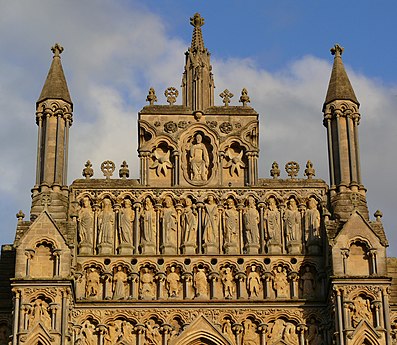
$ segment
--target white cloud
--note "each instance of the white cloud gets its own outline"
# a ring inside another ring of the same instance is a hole
[[[6,3],[0,23],[0,31],[8,47],[0,58],[0,102],[1,116],[0,139],[1,149],[0,188],[1,216],[4,221],[0,239],[1,243],[12,241],[15,229],[14,214],[21,206],[28,215],[29,203],[29,189],[34,185],[36,129],[34,122],[34,103],[41,89],[51,58],[48,45],[59,40],[65,47],[63,62],[75,108],[73,125],[71,129],[69,179],[80,178],[85,161],[89,159],[93,162],[96,178],[101,176],[99,166],[102,161],[112,159],[118,167],[122,160],[127,160],[133,176],[137,177],[137,111],[144,105],[148,87],[155,86],[160,103],[164,103],[163,90],[169,86],[179,87],[184,63],[184,51],[189,43],[168,36],[161,18],[133,4],[126,8],[115,2],[99,1],[94,8],[89,2],[79,2],[79,7],[63,3],[61,16],[59,3],[47,0],[40,8],[46,8],[45,17],[33,2],[26,2],[24,10],[15,2]],[[241,88],[246,87],[251,98],[251,105],[260,113],[261,131],[260,175],[267,178],[271,164],[275,159],[282,167],[289,159],[300,162],[302,176],[306,160],[312,160],[318,177],[328,180],[326,132],[322,124],[322,108],[331,69],[331,58],[327,61],[308,55],[273,73],[260,68],[250,59],[224,59],[213,56],[216,95],[227,88],[234,94],[233,103],[238,104]],[[396,165],[393,148],[397,145],[394,111],[397,106],[396,91],[355,72],[349,67],[348,72],[357,95],[362,104],[362,122],[360,126],[361,156],[364,183],[369,189],[369,205],[372,213],[377,208],[384,210],[389,240],[395,243],[397,238],[392,232],[392,207],[397,188],[392,182]],[[395,245],[390,253],[397,255]],[[10,206],[15,208],[10,217]],[[27,33],[35,39],[27,39]],[[17,25],[12,21],[19,18]],[[50,18],[56,18],[55,24]]]

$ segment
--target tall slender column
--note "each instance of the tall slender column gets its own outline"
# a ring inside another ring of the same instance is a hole
[[[331,188],[335,186],[334,164],[333,149],[332,133],[331,122],[331,114],[327,114],[325,117],[325,120],[327,124],[327,133],[328,145],[329,165],[329,170],[330,176]]]
[[[135,214],[134,223],[133,243],[133,250],[134,254],[138,254],[139,252],[139,234],[140,236],[139,231],[140,230],[139,225],[140,220],[139,215],[139,211],[142,203],[136,202],[133,205]]]
[[[60,139],[60,130],[62,118],[62,116],[60,112],[55,113],[56,119],[56,135],[55,133],[56,141],[55,149],[54,170],[54,181],[52,181],[56,184],[60,184],[63,182],[58,180],[60,160],[61,156],[63,159],[63,152],[61,152],[63,149],[63,141],[61,146]]]
[[[389,293],[389,287],[382,289],[382,294],[383,310],[383,314],[384,322],[386,330],[386,345],[390,345],[391,343],[391,331],[390,320],[389,301],[388,297]]]
[[[197,235],[198,247],[198,254],[201,254],[202,252],[202,237],[203,233],[202,220],[202,211],[204,207],[204,205],[202,202],[198,202],[197,204],[198,214],[198,231]]]
[[[265,241],[264,222],[264,212],[265,204],[264,202],[260,202],[258,203],[260,218],[260,241],[260,253],[263,254],[265,253]]]
[[[299,333],[299,345],[305,345],[305,333],[307,329],[306,325],[302,324],[299,324],[297,327],[297,329]]]
[[[359,142],[358,131],[358,127],[360,116],[360,114],[356,113],[353,115],[354,129],[354,133],[355,147],[356,153],[355,151],[356,156],[356,160],[357,176],[358,181],[357,181],[360,185],[362,184],[361,177],[360,158]]]
[[[17,336],[17,334],[19,330],[19,322],[20,304],[21,292],[19,289],[13,288],[12,291],[14,294],[14,313],[13,328],[12,341],[12,345],[17,345],[18,341]]]
[[[64,163],[63,170],[64,168],[63,175],[63,185],[67,185],[68,162],[69,142],[69,130],[71,123],[71,114],[67,113],[66,115],[65,113],[65,130],[64,149]]]
[[[67,328],[67,311],[69,307],[67,302],[67,298],[70,293],[71,292],[69,288],[62,290],[62,312],[61,331],[61,345],[64,345],[65,343]]]
[[[352,139],[351,130],[352,115],[349,112],[347,115],[346,113],[347,133],[348,142],[349,148],[349,152],[350,172],[350,178],[351,182],[353,182],[357,183],[357,170],[354,165],[355,161],[356,161],[353,138]]]
[[[43,160],[42,164],[43,170],[42,174],[41,183],[49,183],[47,174],[46,173],[47,160],[48,152],[48,140],[49,124],[49,120],[51,116],[50,113],[46,112],[45,115],[45,122],[44,141],[44,145]]]
[[[260,345],[266,345],[266,336],[267,324],[261,323],[260,325],[259,323],[258,329],[260,333]]]
[[[174,175],[173,173],[174,178],[173,182],[174,186],[178,186],[180,182],[179,178],[180,164],[179,155],[179,151],[175,150],[172,153],[172,154],[174,158]]]
[[[223,163],[225,155],[225,152],[223,151],[219,151],[219,185],[222,186],[223,186]]]
[[[36,115],[37,122],[38,128],[38,133],[37,150],[36,169],[36,183],[37,187],[40,183],[42,170],[41,172],[41,159],[42,147],[41,149],[42,141],[42,119],[43,115],[41,112],[37,112]]]
[[[337,309],[336,308],[337,314],[338,333],[339,341],[339,345],[344,345],[343,323],[343,315],[342,300],[341,291],[340,289],[336,289]]]

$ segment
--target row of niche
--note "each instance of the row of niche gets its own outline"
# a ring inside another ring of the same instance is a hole
[[[230,193],[221,199],[208,192],[205,197],[200,198],[187,194],[183,197],[177,198],[167,194],[158,199],[149,194],[143,195],[138,201],[129,196],[117,199],[106,194],[94,201],[89,195],[82,195],[78,202],[81,208],[71,217],[78,221],[78,240],[79,254],[118,254],[122,255],[141,254],[147,255],[158,254],[264,254],[321,254],[322,232],[318,198],[312,194],[304,199],[292,196],[285,200],[271,194],[265,201],[259,201],[252,193],[240,199]]]
[[[188,328],[189,324],[183,321],[181,317],[176,316],[168,323],[164,323],[156,316],[152,316],[143,323],[121,316],[114,319],[107,320],[106,324],[100,324],[94,317],[88,317],[80,324],[73,324],[71,333],[73,344],[96,344],[100,343],[105,345],[124,344],[151,344],[155,345],[174,344],[184,339],[183,331]],[[309,345],[331,344],[332,335],[331,327],[322,324],[312,315],[305,324],[299,323],[293,318],[283,316],[264,323],[253,315],[248,314],[240,323],[235,322],[231,316],[225,316],[217,325],[223,336],[235,345],[240,344],[248,345],[255,344],[274,344]],[[206,336],[201,336],[201,341]]]
[[[226,262],[220,264],[215,267],[203,262],[194,264],[190,269],[179,263],[169,263],[163,270],[151,263],[144,263],[133,269],[125,263],[115,263],[107,271],[101,264],[93,262],[85,264],[83,269],[74,273],[75,283],[76,299],[81,300],[178,300],[215,300],[224,299],[228,300],[243,299],[301,299],[316,300],[324,297],[326,275],[318,271],[314,264],[305,262],[295,272],[287,262],[279,262],[274,264],[266,270],[259,262],[253,261],[240,270],[236,265]]]

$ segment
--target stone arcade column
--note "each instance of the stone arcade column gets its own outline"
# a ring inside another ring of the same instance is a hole
[[[21,290],[14,288],[13,287],[12,291],[14,295],[14,313],[13,328],[12,341],[12,345],[17,345],[18,343],[17,334],[19,330],[19,320],[20,306]]]

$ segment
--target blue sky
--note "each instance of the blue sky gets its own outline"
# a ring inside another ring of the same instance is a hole
[[[136,113],[144,106],[148,88],[153,86],[159,96],[159,103],[164,103],[163,90],[169,86],[179,87],[184,63],[184,52],[190,44],[192,29],[188,19],[197,11],[206,19],[203,29],[205,45],[211,51],[217,95],[228,87],[236,96],[231,103],[237,104],[238,95],[243,86],[248,89],[253,107],[260,113],[261,133],[260,177],[268,177],[271,164],[275,159],[282,167],[288,160],[297,160],[303,167],[308,158],[313,161],[318,177],[328,181],[326,138],[321,111],[333,62],[329,50],[336,42],[345,47],[343,59],[361,106],[360,142],[364,185],[368,188],[368,202],[371,215],[379,208],[385,213],[383,220],[390,243],[389,254],[397,256],[397,235],[394,230],[393,215],[397,188],[394,182],[397,163],[394,149],[397,145],[396,131],[397,87],[397,50],[395,42],[397,3],[393,1],[174,1],[84,1],[22,0],[0,2],[0,122],[0,160],[0,216],[2,220],[0,243],[11,243],[15,232],[16,214],[20,209],[29,214],[30,190],[34,183],[36,144],[35,105],[51,62],[50,47],[57,41],[65,47],[62,60],[74,106],[74,123],[71,129],[69,182],[80,176],[87,158],[93,162],[97,178],[100,162],[111,158],[118,166],[124,158],[133,167],[137,166],[136,141]],[[132,169],[132,175],[137,178],[137,169]]]

